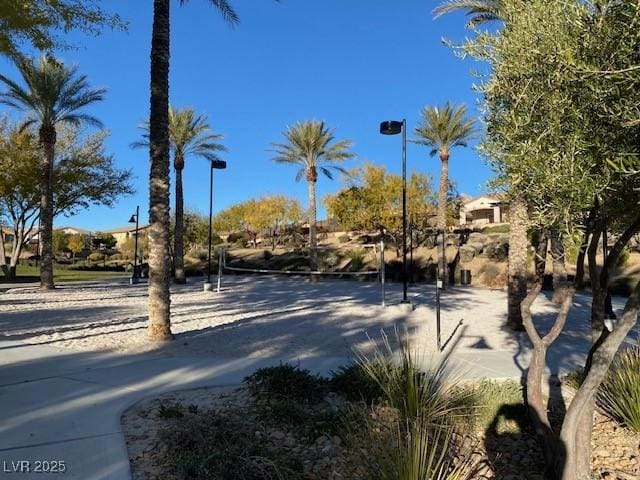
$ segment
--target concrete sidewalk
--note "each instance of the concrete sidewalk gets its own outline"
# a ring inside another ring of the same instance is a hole
[[[124,410],[143,398],[174,390],[207,386],[239,384],[243,378],[259,367],[293,359],[257,359],[253,358],[231,359],[192,357],[165,357],[149,355],[130,356],[81,353],[41,346],[24,345],[14,342],[0,341],[0,350],[4,364],[0,374],[0,478],[40,479],[55,478],[87,480],[130,479],[128,456],[120,424],[120,417]],[[346,358],[317,358],[299,362],[303,366],[325,374],[347,362]],[[42,473],[33,471],[37,461],[63,462],[67,470],[63,473]],[[26,470],[28,464],[32,471],[14,472],[14,468]]]
[[[44,346],[27,345],[16,342],[0,341],[0,354],[4,363],[0,375],[0,478],[40,479],[55,478],[86,480],[130,479],[128,456],[120,424],[120,418],[124,410],[141,399],[168,391],[206,386],[235,385],[257,368],[285,361],[293,362],[320,374],[326,374],[351,360],[345,357],[318,357],[299,360],[295,358],[227,358],[176,356],[105,354],[65,350]],[[491,350],[472,354],[464,353],[452,355],[453,363],[465,377],[518,378],[522,373],[514,361],[512,352]],[[64,462],[65,473],[41,473],[33,471],[37,461]],[[14,474],[14,469],[26,469],[28,465],[31,470]]]

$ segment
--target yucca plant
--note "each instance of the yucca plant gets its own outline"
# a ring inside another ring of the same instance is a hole
[[[359,364],[364,372],[379,385],[388,407],[378,406],[367,412],[356,412],[351,420],[350,441],[362,455],[363,473],[361,478],[391,480],[462,480],[470,478],[476,470],[476,461],[470,448],[461,448],[455,420],[467,402],[469,391],[461,385],[445,360],[436,362],[421,369],[424,364],[411,348],[408,333],[400,334],[396,329],[395,334],[399,350],[396,356],[386,333],[382,332],[382,348],[373,342],[373,354],[368,356],[359,352]]]
[[[640,343],[621,352],[611,365],[608,375],[602,383],[598,397],[598,402],[605,413],[614,419],[622,423],[635,432],[640,433]]]
[[[462,385],[455,371],[449,367],[446,356],[441,360],[425,361],[421,354],[413,351],[408,332],[401,333],[395,328],[395,336],[398,350],[395,354],[388,336],[383,330],[381,334],[381,348],[371,338],[372,354],[358,353],[358,361],[362,368],[381,388],[389,405],[399,410],[403,417],[412,418],[420,416],[430,419],[433,424],[448,423],[463,411],[460,406],[466,404],[471,395],[470,390]]]

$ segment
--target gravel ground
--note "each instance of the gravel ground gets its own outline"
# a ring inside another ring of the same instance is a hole
[[[387,308],[380,307],[380,292],[378,283],[331,279],[311,284],[299,278],[252,276],[226,276],[221,293],[203,292],[200,281],[193,279],[189,285],[172,287],[172,328],[177,340],[161,347],[148,343],[146,337],[147,285],[103,284],[64,285],[49,293],[32,287],[11,289],[0,295],[0,334],[7,339],[86,351],[113,351],[135,353],[161,348],[170,354],[213,355],[225,357],[266,356],[351,356],[354,346],[366,350],[370,347],[367,335],[379,340],[381,328],[390,333],[395,323],[411,329],[418,344],[433,350],[435,343],[435,292],[431,286],[415,286],[410,289],[410,298],[417,307],[410,314],[399,305],[401,285],[390,285],[387,292]],[[459,352],[498,351],[519,351],[528,341],[520,334],[515,335],[503,329],[506,316],[506,291],[475,288],[452,288],[442,294],[442,342]],[[578,296],[564,332],[554,347],[564,354],[571,354],[587,349],[589,297]],[[533,307],[541,330],[547,329],[557,308],[542,295]],[[623,307],[624,298],[615,302],[617,308]]]

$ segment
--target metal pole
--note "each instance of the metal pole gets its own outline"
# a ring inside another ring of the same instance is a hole
[[[217,289],[217,293],[220,293],[221,289],[221,284],[222,272],[224,249],[220,248],[219,256],[218,261],[219,262],[218,269]]]
[[[407,144],[406,135],[406,119],[403,119],[402,124],[402,174],[403,178],[402,203],[402,213],[403,235],[403,298],[402,303],[407,303],[407,247],[406,228],[407,230],[406,205],[406,142]]]
[[[208,244],[208,264],[207,283],[211,283],[211,261],[212,239],[212,222],[213,200],[213,164],[211,164],[210,175],[210,183],[209,214],[209,221]]]
[[[139,218],[139,206],[137,206],[136,209],[136,226],[135,231],[134,254],[134,263],[133,278],[137,280],[138,278],[137,258],[138,256],[138,240]]]
[[[410,236],[409,234],[410,242],[410,282],[413,286],[414,282],[414,265],[413,252],[414,248],[413,237],[413,225],[411,222],[409,228]]]
[[[382,238],[381,242],[380,265],[380,276],[381,288],[382,306],[385,307],[386,305],[385,279],[385,270],[384,245],[384,241]]]

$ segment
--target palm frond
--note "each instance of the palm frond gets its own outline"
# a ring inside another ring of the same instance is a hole
[[[0,74],[0,80],[8,89],[0,94],[0,102],[13,108],[27,112],[43,124],[50,126],[54,126],[59,123],[69,123],[75,125],[85,124],[101,127],[102,123],[96,118],[80,111],[85,107],[104,99],[105,89],[91,89],[86,76],[77,74],[77,66],[67,66],[49,55],[40,58],[38,64],[31,57],[22,57],[15,59],[16,65],[25,86]]]
[[[216,153],[222,151],[227,151],[227,147],[215,141],[224,139],[224,135],[213,133],[205,115],[197,115],[195,111],[191,108],[177,109],[170,105],[168,114],[169,124],[169,138],[171,147],[175,154],[179,155],[184,158],[191,155],[201,157],[211,161],[220,159]],[[141,127],[143,130],[143,140],[136,143],[136,146],[148,146],[149,130],[147,122]]]
[[[498,21],[502,20],[503,14],[503,7],[502,0],[448,0],[436,7],[433,12],[434,18],[438,18],[446,14],[459,11],[464,11],[469,20],[467,24],[467,28],[474,28],[482,24],[494,21]]]
[[[447,153],[453,148],[457,146],[466,146],[469,140],[473,138],[475,131],[475,124],[474,120],[467,118],[467,111],[465,105],[457,106],[448,102],[442,107],[425,107],[421,113],[422,118],[414,132],[417,137],[411,141],[431,148],[430,153],[432,156],[438,153]]]
[[[334,168],[333,163],[344,161],[355,156],[349,150],[353,143],[348,140],[335,141],[333,130],[327,127],[323,121],[312,120],[297,123],[293,126],[288,127],[283,134],[285,143],[273,143],[270,151],[275,153],[273,160],[279,163],[297,164],[302,167],[303,173],[298,172],[298,181],[308,169],[319,169],[329,178],[333,178],[331,171],[327,168]]]
[[[236,26],[240,21],[239,16],[231,5],[227,0],[209,0],[211,5],[217,9],[225,21],[231,26]],[[182,5],[186,4],[189,0],[180,0],[180,4]]]

